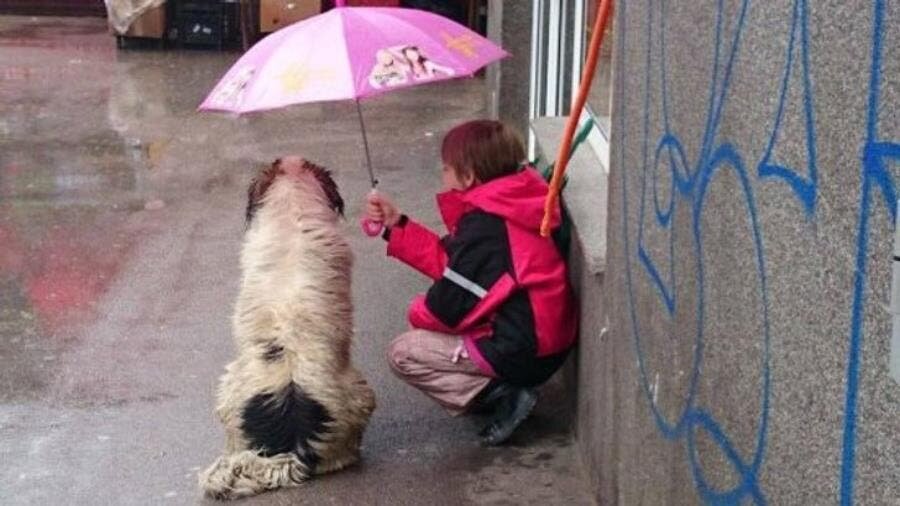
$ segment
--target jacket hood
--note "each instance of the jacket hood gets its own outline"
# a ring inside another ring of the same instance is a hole
[[[539,231],[544,213],[544,206],[549,186],[533,167],[528,167],[518,173],[496,179],[465,191],[454,190],[437,194],[438,206],[449,230],[453,232],[460,217],[471,209],[479,209],[499,216],[528,230]],[[551,218],[551,227],[556,228],[560,223],[560,211],[557,203]]]

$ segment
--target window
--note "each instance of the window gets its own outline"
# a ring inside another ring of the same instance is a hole
[[[566,115],[569,111],[569,105],[577,93],[600,0],[534,0],[532,6],[532,50],[531,59],[530,108],[531,118]],[[604,164],[608,165],[608,145],[612,90],[611,68],[612,58],[613,27],[611,18],[601,46],[600,58],[592,83],[585,110],[580,113],[581,125],[591,121],[594,125],[587,140]],[[533,139],[529,139],[529,144],[533,145]]]
[[[611,49],[613,26],[613,19],[610,19],[601,44],[601,51],[599,61],[589,94],[587,103],[590,113],[597,117],[609,117],[611,112],[611,75],[612,53]],[[580,56],[582,62],[587,58],[587,47],[591,38],[600,0],[585,0],[585,14],[583,22],[584,30],[584,50]]]

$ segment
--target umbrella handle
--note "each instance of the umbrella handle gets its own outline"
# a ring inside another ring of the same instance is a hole
[[[381,234],[384,228],[384,224],[382,222],[374,221],[368,218],[363,218],[360,223],[364,233],[368,236],[373,237],[377,236]]]

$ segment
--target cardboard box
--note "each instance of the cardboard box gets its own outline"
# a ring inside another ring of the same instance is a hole
[[[260,0],[260,30],[264,33],[271,32],[296,22],[313,16],[321,12],[321,0]]]
[[[154,38],[158,39],[163,38],[166,28],[166,4],[164,3],[157,7],[149,9],[145,12],[132,23],[124,36],[129,37]]]

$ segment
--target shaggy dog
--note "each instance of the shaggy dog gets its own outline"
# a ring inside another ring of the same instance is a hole
[[[292,156],[263,169],[249,187],[247,211],[248,226],[241,255],[242,283],[233,318],[233,328],[238,354],[221,379],[216,410],[226,430],[225,454],[198,476],[200,485],[207,495],[224,500],[283,487],[294,487],[315,474],[339,470],[358,461],[362,434],[375,405],[374,393],[350,361],[350,347],[353,330],[351,298],[351,249],[339,230],[339,219],[343,211],[343,202],[328,170]]]

